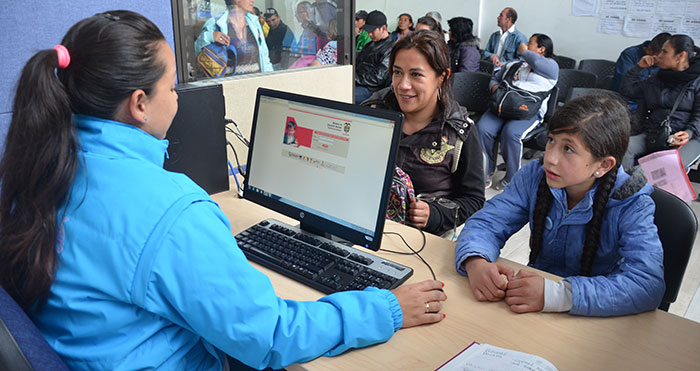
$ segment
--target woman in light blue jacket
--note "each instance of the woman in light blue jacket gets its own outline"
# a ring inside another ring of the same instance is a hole
[[[627,146],[630,130],[630,119],[625,105],[611,94],[582,97],[570,102],[555,113],[551,123],[548,142],[543,161],[533,161],[521,169],[502,193],[487,202],[484,207],[467,221],[456,246],[456,266],[459,273],[467,275],[475,297],[483,302],[505,300],[513,312],[555,311],[588,316],[607,316],[631,314],[654,309],[659,305],[664,292],[663,252],[654,222],[655,207],[650,195],[653,190],[639,170],[629,176],[620,165]],[[555,282],[522,269],[516,276],[513,269],[495,262],[506,240],[529,222],[531,232],[529,265],[563,277],[563,281]]]
[[[199,36],[195,42],[195,54],[199,54],[203,47],[212,43],[217,43],[234,50],[229,52],[226,75],[274,71],[269,58],[269,51],[265,39],[264,33],[257,17],[253,12],[253,0],[226,0],[227,10],[218,18],[210,18],[203,26]]]
[[[229,219],[199,186],[182,174],[168,172],[162,168],[169,141],[163,139],[178,108],[175,86],[175,57],[159,29],[142,15],[127,11],[113,11],[92,16],[73,26],[56,49],[41,50],[27,62],[18,83],[13,113],[0,168],[0,285],[28,312],[46,339],[71,369],[126,370],[156,369],[171,370],[223,370],[231,357],[253,368],[276,368],[388,340],[398,328],[442,321],[441,302],[446,298],[440,282],[432,280],[402,286],[392,291],[374,288],[337,293],[312,302],[278,298],[268,277],[249,264],[230,231]]]

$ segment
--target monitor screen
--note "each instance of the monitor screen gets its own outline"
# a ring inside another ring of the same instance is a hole
[[[301,228],[317,234],[329,234],[376,251],[380,246],[388,198],[403,118],[401,113],[375,109],[328,100],[260,88],[257,94],[244,187],[245,198],[300,221]]]

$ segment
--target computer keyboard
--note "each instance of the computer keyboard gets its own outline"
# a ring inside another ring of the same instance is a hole
[[[307,232],[274,219],[267,219],[249,228],[235,236],[238,244],[248,259],[328,294],[340,291],[353,290],[361,290],[369,286],[387,289],[394,289],[407,280],[413,273],[412,268],[398,264],[365,252]]]

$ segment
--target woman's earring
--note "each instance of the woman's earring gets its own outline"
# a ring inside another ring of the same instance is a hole
[[[595,174],[595,176],[600,176],[600,171],[596,171]]]
[[[437,99],[438,97],[438,102],[441,101],[441,88],[442,87],[438,88],[438,95]]]
[[[148,118],[145,114],[143,118],[144,122],[148,122]]]

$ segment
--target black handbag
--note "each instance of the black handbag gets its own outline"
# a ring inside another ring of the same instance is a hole
[[[519,120],[531,118],[537,114],[543,102],[549,94],[549,91],[539,92],[531,92],[517,87],[513,85],[513,78],[523,62],[519,62],[509,66],[498,86],[497,90],[493,93],[489,102],[489,107],[492,113],[499,117],[510,120]]]
[[[674,105],[668,115],[659,123],[654,123],[653,116],[646,120],[652,122],[648,125],[645,131],[646,135],[646,152],[651,153],[663,150],[669,149],[672,141],[672,134],[670,124],[670,118],[676,110],[688,87],[694,81],[692,81],[685,85],[674,102]]]

